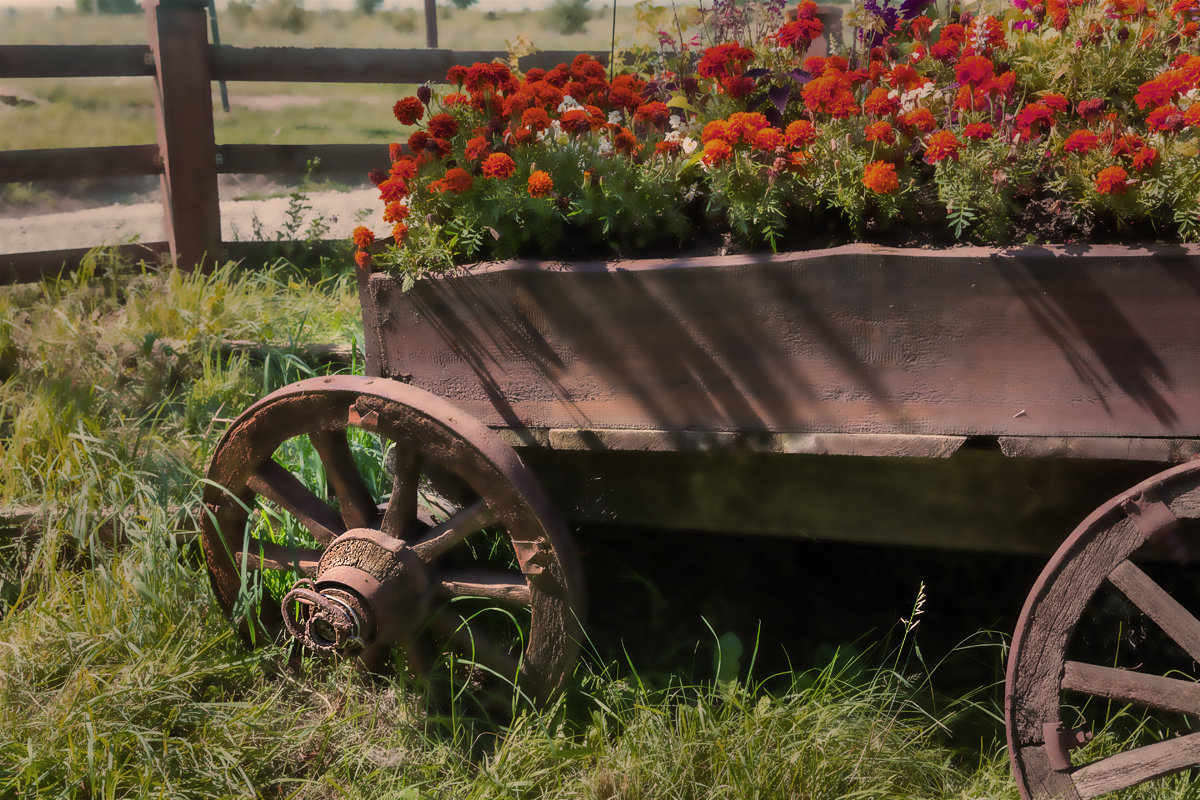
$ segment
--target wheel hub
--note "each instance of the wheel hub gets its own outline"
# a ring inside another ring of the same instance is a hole
[[[431,583],[425,565],[404,541],[371,529],[353,529],[337,537],[326,549],[318,565],[315,580],[301,579],[282,600],[283,617],[289,632],[304,645],[313,649],[350,654],[370,644],[398,642],[414,632],[429,611]]]

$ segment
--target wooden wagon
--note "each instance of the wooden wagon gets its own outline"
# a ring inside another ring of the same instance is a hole
[[[1056,551],[1028,598],[1012,642],[1005,705],[1013,771],[1024,798],[1091,798],[1200,765],[1200,733],[1185,733],[1200,710],[1200,622],[1153,577],[1161,564],[1188,557],[1200,502],[1200,354],[1200,248],[1111,246],[919,251],[857,245],[815,252],[602,263],[509,262],[423,280],[408,292],[389,274],[360,274],[367,376],[318,377],[290,385],[257,402],[230,426],[211,459],[204,544],[216,595],[251,636],[287,630],[312,648],[358,653],[369,665],[400,652],[421,669],[430,637],[542,696],[562,685],[577,651],[580,569],[563,518],[756,533],[824,535],[831,527],[813,508],[827,502],[845,508],[839,535],[937,546]],[[1078,459],[1142,464],[1147,479],[1099,506],[1065,539],[1023,524],[1022,509],[981,500],[977,518],[913,524],[897,498],[850,485],[877,459],[948,482],[973,463],[970,452],[1031,469]],[[467,597],[529,610],[527,634],[511,652],[456,603]],[[1138,710],[1152,739],[1116,753],[1090,735],[1126,707]],[[302,575],[280,601],[245,603],[256,576],[280,569]],[[264,535],[262,508],[283,509],[312,536],[306,543]],[[316,452],[324,485],[303,482],[283,451],[305,439]],[[816,497],[802,480],[835,456],[846,490]],[[380,440],[384,469],[365,465],[357,443],[363,431]],[[498,530],[512,567],[494,567]],[[1110,641],[1117,652],[1095,657],[1096,640]],[[731,502],[757,493],[761,503]]]

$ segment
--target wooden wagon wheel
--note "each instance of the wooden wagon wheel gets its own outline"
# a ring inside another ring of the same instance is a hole
[[[576,558],[566,531],[529,470],[494,432],[428,392],[394,381],[351,376],[311,378],[282,388],[257,402],[234,421],[217,446],[208,470],[202,538],[210,579],[220,604],[238,621],[249,642],[275,638],[285,627],[307,645],[359,656],[374,666],[395,649],[419,672],[431,646],[459,651],[487,670],[509,679],[519,676],[522,689],[543,698],[561,686],[577,654],[576,593],[581,582]],[[468,613],[459,613],[469,597],[529,612],[523,644],[502,642]],[[280,541],[269,533],[272,517],[302,528],[306,542]],[[262,590],[265,575],[285,579],[283,603]],[[297,450],[311,454],[308,470],[295,467]],[[480,568],[475,556],[496,562],[496,552],[507,566]],[[373,453],[362,453],[362,440],[378,443]]]
[[[1071,535],[1046,566],[1027,599],[1015,633],[1008,665],[1005,707],[1011,768],[1025,800],[1082,800],[1133,787],[1200,765],[1200,619],[1168,591],[1167,582],[1175,579],[1183,590],[1195,581],[1170,561],[1190,562],[1197,551],[1194,542],[1200,516],[1200,463],[1192,462],[1161,473],[1100,506]]]

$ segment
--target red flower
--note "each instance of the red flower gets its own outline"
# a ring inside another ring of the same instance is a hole
[[[411,135],[408,141],[408,145],[411,152],[418,155],[422,152],[430,139],[430,135],[426,131],[418,130]]]
[[[542,170],[534,170],[530,175],[528,179],[527,186],[528,193],[531,197],[540,198],[547,196],[553,190],[554,184],[550,175],[546,172]]]
[[[1054,125],[1054,115],[1052,109],[1041,103],[1035,102],[1028,104],[1017,113],[1015,121],[1022,139],[1027,140],[1034,138],[1034,127],[1043,125],[1047,127]]]
[[[507,153],[492,153],[482,162],[482,174],[488,178],[506,179],[512,176],[515,171],[516,165],[512,158]]]
[[[464,158],[469,161],[478,161],[487,156],[490,152],[490,148],[488,140],[482,136],[477,136],[469,139],[464,146]]]
[[[756,82],[754,78],[742,75],[726,77],[720,80],[720,84],[725,93],[734,99],[741,99],[750,95],[756,87]]]
[[[379,184],[380,193],[379,198],[386,203],[402,199],[408,195],[408,188],[406,183],[403,179],[394,177],[386,180]]]
[[[424,112],[424,105],[416,96],[410,96],[401,99],[394,104],[393,109],[393,114],[400,123],[406,125],[411,125],[422,119]]]
[[[472,175],[462,168],[455,167],[449,169],[443,178],[429,183],[429,190],[440,193],[448,191],[457,194],[463,193],[471,188],[473,181]]]
[[[862,184],[871,191],[878,194],[888,194],[899,188],[899,184],[894,164],[884,161],[874,161],[865,166],[862,179]]]
[[[929,133],[936,127],[936,120],[929,109],[922,107],[902,115],[898,119],[899,126],[906,133],[910,135],[914,132]]]
[[[991,79],[994,75],[994,66],[991,60],[985,57],[977,55],[968,55],[959,61],[955,69],[956,79],[959,83],[974,86],[978,86]]]
[[[961,144],[952,131],[948,130],[939,130],[929,137],[923,159],[928,163],[936,163],[949,158],[956,161]]]
[[[355,262],[357,267],[365,271],[369,271],[373,264],[373,258],[371,254],[364,250],[357,250],[355,254]]]
[[[740,43],[732,42],[714,46],[707,49],[702,57],[698,67],[698,74],[702,77],[719,78],[740,74],[748,63],[754,59],[754,52]]]
[[[398,244],[402,242],[405,237],[408,230],[408,226],[402,222],[397,222],[392,229],[392,235],[394,242]]]
[[[994,130],[991,123],[984,122],[968,123],[964,129],[963,134],[965,138],[979,140],[981,141],[989,139],[994,135]]]
[[[458,131],[459,127],[457,121],[450,115],[446,113],[440,113],[430,118],[427,127],[428,132],[432,137],[442,139],[447,139],[455,135]]]
[[[1093,180],[1097,192],[1101,194],[1123,194],[1127,189],[1127,173],[1122,167],[1114,165],[1102,169]]]
[[[788,146],[796,149],[802,148],[815,141],[817,134],[816,130],[812,123],[807,120],[797,120],[788,124],[784,133],[786,142]]]
[[[1148,146],[1144,146],[1134,155],[1132,164],[1135,170],[1142,172],[1153,167],[1159,161],[1159,153],[1155,148]]]
[[[735,112],[728,117],[729,142],[735,145],[738,141],[753,143],[758,132],[771,126],[765,115],[757,112]]]
[[[357,226],[352,233],[352,238],[355,245],[359,250],[364,250],[374,243],[375,239],[373,232],[368,228],[364,226]]]
[[[404,156],[404,149],[402,145],[398,143],[389,143],[389,161],[393,162]]]
[[[593,121],[585,110],[577,108],[571,108],[564,112],[559,120],[562,129],[570,133],[578,134],[582,134],[590,132],[593,126]]]
[[[1093,122],[1097,119],[1107,103],[1107,100],[1103,98],[1094,98],[1081,101],[1076,106],[1078,114],[1088,122]]]
[[[854,101],[851,82],[842,71],[827,70],[823,75],[808,82],[801,91],[806,106],[811,112],[827,112],[836,119],[846,118],[860,111]]]
[[[882,87],[877,87],[871,91],[863,103],[863,111],[878,117],[890,116],[898,111],[900,106],[899,98],[892,96],[888,90]]]
[[[802,18],[783,24],[776,33],[776,40],[781,47],[793,47],[800,51],[806,50],[812,40],[820,37],[823,31],[823,25],[820,20],[815,18]]]
[[[1147,116],[1146,125],[1149,130],[1163,132],[1179,132],[1185,125],[1184,117],[1178,108],[1173,105],[1164,105],[1155,109]]]
[[[386,204],[382,217],[384,222],[394,223],[399,222],[407,218],[410,212],[409,207],[398,201],[393,201]]]
[[[1194,102],[1183,115],[1183,125],[1190,127],[1200,127],[1200,102]]]
[[[635,122],[641,122],[653,126],[661,128],[665,127],[669,120],[670,110],[665,103],[658,101],[644,104],[637,107],[634,113],[634,118]]]
[[[551,121],[548,112],[543,108],[539,107],[535,107],[524,110],[521,115],[521,124],[533,130],[540,131],[548,129],[551,125]]]
[[[894,144],[896,139],[894,130],[889,122],[885,121],[877,121],[866,126],[864,130],[866,142],[880,142],[887,145]]]
[[[407,157],[395,159],[390,167],[389,176],[406,180],[411,180],[416,177],[418,167],[415,160]]]
[[[1060,113],[1068,110],[1070,106],[1066,98],[1060,94],[1047,92],[1041,96],[1040,103],[1047,107],[1056,113]]]
[[[1076,130],[1068,136],[1064,142],[1063,149],[1066,152],[1077,152],[1082,154],[1090,152],[1100,146],[1100,141],[1096,134],[1088,130]]]

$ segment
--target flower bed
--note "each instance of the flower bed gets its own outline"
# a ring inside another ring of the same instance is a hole
[[[632,62],[615,76],[586,54],[558,67],[518,75],[500,63],[451,68],[446,93],[424,88],[394,105],[399,123],[418,126],[404,145],[394,144],[390,169],[373,173],[396,246],[372,257],[370,231],[357,231],[360,267],[376,261],[409,276],[459,263],[533,255],[561,257],[659,254],[685,247],[795,249],[858,239],[897,244],[971,242],[993,244],[1121,240],[1197,241],[1200,232],[1200,0],[1017,0],[1008,8],[862,0],[845,16],[848,47],[827,57],[806,55],[822,28],[815,3],[806,0],[786,14],[778,4],[718,5],[673,20],[658,52]]]

